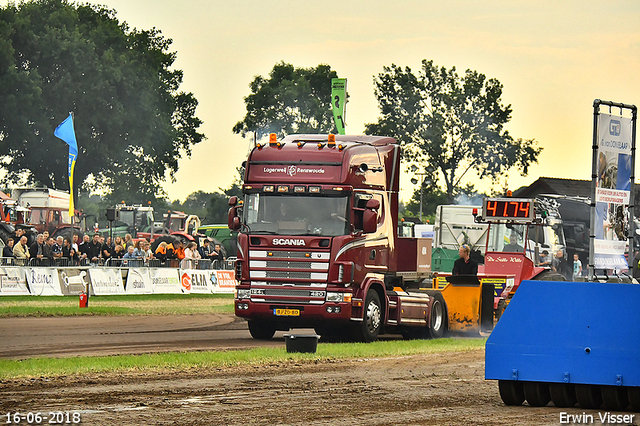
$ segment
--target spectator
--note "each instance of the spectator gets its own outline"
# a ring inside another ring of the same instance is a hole
[[[207,259],[211,260],[214,255],[213,252],[212,248],[210,246],[210,242],[209,238],[205,238],[203,242],[201,247],[199,248],[200,254],[202,259]]]
[[[132,238],[131,234],[126,234],[124,240],[124,241],[122,244],[126,251],[127,250],[128,250],[129,245],[134,246],[134,242]]]
[[[30,259],[37,259],[37,264],[40,264],[44,256],[43,252],[44,240],[44,234],[38,234],[35,241],[29,249],[29,255]]]
[[[43,246],[43,259],[42,264],[45,266],[49,266],[54,265],[54,260],[56,257],[54,253],[54,247],[55,245],[53,237],[49,237],[45,240],[45,244]]]
[[[5,258],[13,258],[13,253],[14,241],[12,238],[8,238],[4,247],[2,257]]]
[[[103,258],[105,262],[110,258],[113,256],[114,250],[115,247],[111,244],[111,241],[110,236],[101,246],[101,250],[102,258]]]
[[[579,259],[578,253],[574,253],[573,260],[573,278],[574,280],[578,277],[582,276],[583,266],[582,268],[582,263]]]
[[[561,249],[556,252],[555,257],[552,262],[552,270],[560,274],[567,280],[571,280],[572,270],[564,256],[564,251]]]
[[[78,248],[78,252],[80,256],[81,259],[87,259],[88,257],[88,252],[89,248],[90,238],[88,234],[83,235],[83,242],[79,244]]]
[[[94,234],[92,240],[88,243],[87,256],[93,263],[97,262],[101,257],[101,253],[100,234]]]
[[[62,250],[63,254],[63,258],[68,258],[71,265],[76,265],[78,261],[78,254],[71,243],[68,238],[64,238],[63,243],[63,248]]]
[[[53,258],[54,258],[58,259],[63,257],[63,251],[64,239],[62,236],[58,236],[56,240],[56,243],[52,245],[51,250],[52,250]],[[53,240],[52,238],[49,239]]]
[[[212,258],[211,256],[212,261],[217,261],[217,267],[220,268],[224,267],[225,257],[223,251],[223,250],[220,244],[216,243],[214,246],[214,250],[212,252]]]
[[[550,266],[551,263],[549,259],[549,254],[547,250],[544,250],[540,253],[539,258],[539,262],[538,266],[542,267],[546,267]]]
[[[139,258],[134,254],[135,250],[134,246],[131,243],[128,247],[127,252],[124,254],[123,259],[134,259]]]
[[[156,249],[155,253],[155,257],[163,262],[167,259],[167,249],[168,245],[167,243],[163,241],[164,242],[160,242]]]
[[[138,258],[143,258],[144,256],[142,245],[143,241],[145,241],[146,240],[142,239],[137,241],[134,243],[134,255]]]
[[[115,246],[120,245],[122,245],[122,238],[120,236],[116,236],[114,239],[114,243],[113,245],[115,250]]]
[[[26,266],[28,260],[30,255],[29,251],[27,248],[27,237],[23,234],[18,242],[18,243],[14,245],[13,251],[13,255],[15,259],[21,261],[23,266]]]
[[[79,238],[77,234],[74,233],[72,237],[71,247],[75,250],[76,255],[78,255],[79,252],[78,241]]]
[[[115,258],[120,259],[123,257],[124,253],[124,249],[122,245],[116,245],[114,249],[114,253],[112,257]]]
[[[184,250],[185,255],[184,259],[197,260],[202,258],[201,255],[197,249],[197,244],[194,242],[189,242]]]

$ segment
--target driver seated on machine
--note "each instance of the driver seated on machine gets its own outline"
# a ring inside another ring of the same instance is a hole
[[[505,252],[513,252],[522,253],[524,249],[523,248],[523,247],[518,244],[518,239],[516,234],[512,233],[510,236],[510,243],[504,246],[502,251]]]

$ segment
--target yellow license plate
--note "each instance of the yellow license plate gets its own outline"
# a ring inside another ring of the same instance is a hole
[[[274,315],[279,316],[299,316],[300,314],[300,310],[296,309],[274,309]]]

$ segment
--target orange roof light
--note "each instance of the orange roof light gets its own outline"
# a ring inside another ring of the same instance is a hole
[[[269,138],[269,143],[276,143],[277,141],[277,134],[275,133],[270,133]]]
[[[508,197],[512,197],[512,192],[511,190],[507,190],[506,192],[506,196]]]
[[[333,147],[335,147],[335,135],[333,134],[329,134],[328,137],[328,146]]]

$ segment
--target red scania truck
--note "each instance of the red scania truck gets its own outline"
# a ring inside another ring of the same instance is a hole
[[[397,237],[398,200],[401,148],[393,138],[376,136],[314,135],[290,135],[279,141],[272,134],[269,143],[256,145],[247,159],[243,186],[244,200],[230,198],[229,227],[239,231],[237,246],[235,314],[248,320],[249,329],[253,338],[270,339],[276,331],[294,328],[313,328],[324,338],[340,338],[367,342],[375,340],[378,334],[391,331],[413,337],[441,337],[448,326],[447,307],[440,291],[431,289],[432,276],[430,271],[431,239]]]

